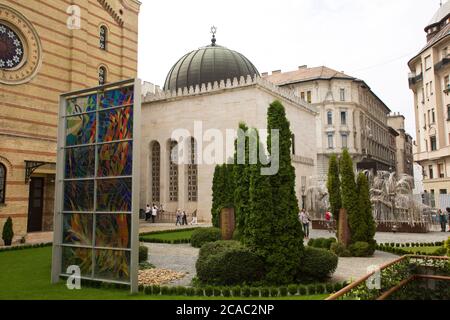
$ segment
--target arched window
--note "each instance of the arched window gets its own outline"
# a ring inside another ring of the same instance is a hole
[[[173,202],[178,200],[178,143],[174,140],[170,141],[169,156],[169,200]]]
[[[107,49],[108,29],[104,25],[100,27],[99,34],[99,46],[101,50],[107,50]]]
[[[188,201],[192,202],[196,202],[198,199],[198,175],[197,152],[197,145],[195,139],[191,137],[188,141],[190,145],[189,146],[189,163],[187,167],[188,179]]]
[[[6,167],[2,164],[0,162],[0,204],[4,204],[5,202],[5,198],[6,180]]]
[[[107,80],[107,71],[105,67],[103,66],[102,65],[99,69],[98,80],[99,78],[99,85],[103,85],[106,84]]]
[[[161,150],[160,145],[159,143],[155,141],[152,145],[151,152],[151,170],[152,198],[152,202],[160,203],[160,179],[161,157]]]

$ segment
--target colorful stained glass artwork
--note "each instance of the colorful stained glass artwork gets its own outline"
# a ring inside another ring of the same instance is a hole
[[[132,206],[132,178],[124,178],[122,179],[112,179],[98,180],[97,185],[97,211],[104,212],[131,212]]]
[[[92,254],[92,249],[81,248],[71,247],[62,247],[62,273],[67,274],[68,267],[73,266],[78,266],[81,272],[81,276],[91,277],[92,273],[92,261],[93,263]]]
[[[93,95],[83,96],[84,97],[69,98],[67,101],[66,113],[67,115],[71,115],[94,111],[97,109],[97,96],[98,95],[94,94]]]
[[[120,176],[128,176],[132,175],[132,142],[121,142],[119,143],[110,143],[99,146],[98,162],[99,161],[97,176],[101,177]]]
[[[66,130],[66,145],[69,146],[88,144],[91,144],[95,142],[96,128],[96,113],[89,113],[75,116],[67,117]]]
[[[95,235],[96,247],[109,248],[130,248],[131,240],[130,242],[131,228],[131,214],[97,214],[96,217],[96,222]]]
[[[93,211],[94,207],[94,180],[85,180],[83,181],[66,181],[64,184],[64,211],[75,212],[86,212]]]
[[[94,274],[95,278],[107,280],[126,281],[130,281],[130,252],[126,251],[112,250],[95,250],[95,269]]]
[[[99,112],[99,133],[98,142],[107,142],[120,140],[131,139],[133,130],[133,108],[118,108]]]
[[[63,244],[80,245],[84,245],[88,246],[93,244],[93,218],[92,214],[63,214]]]
[[[95,165],[95,146],[89,146],[87,147],[78,147],[66,149],[65,170],[65,179],[84,178],[94,177]]]
[[[100,95],[100,108],[108,108],[122,106],[128,106],[134,104],[134,91],[133,87],[126,87],[108,91]]]

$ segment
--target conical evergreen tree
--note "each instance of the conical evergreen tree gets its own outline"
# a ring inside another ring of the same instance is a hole
[[[369,185],[367,177],[364,173],[359,173],[357,180],[358,197],[359,217],[361,221],[358,230],[355,235],[354,241],[361,241],[369,243],[373,248],[375,241],[374,243],[374,238],[376,231],[376,225],[373,216],[372,205],[370,199]]]
[[[211,208],[212,220],[213,226],[219,227],[220,211],[225,207],[234,207],[234,181],[233,172],[234,164],[224,164],[222,165],[217,165],[214,172],[212,190],[212,210]]]
[[[353,237],[355,233],[358,228],[358,200],[357,189],[355,181],[355,175],[353,167],[353,163],[349,152],[345,149],[342,155],[339,168],[340,170],[341,183],[341,187],[342,207],[346,209],[347,211],[349,225],[351,238],[351,242],[354,242]]]
[[[342,207],[341,192],[340,180],[339,173],[339,169],[337,157],[334,153],[329,160],[329,166],[328,175],[327,186],[329,197],[330,207],[331,213],[332,213],[337,225],[339,221],[339,212]]]
[[[290,129],[290,124],[287,119],[285,109],[280,101],[274,101],[270,106],[268,112],[268,150],[271,152],[272,141],[272,134],[271,130],[279,130],[279,169],[278,173],[270,177],[270,183],[272,190],[272,207],[273,213],[270,221],[267,222],[272,226],[270,242],[262,244],[269,247],[265,249],[267,253],[266,261],[268,270],[267,275],[268,281],[281,284],[286,283],[292,283],[295,274],[298,269],[303,252],[303,233],[301,225],[298,219],[299,208],[295,190],[295,171],[291,161],[291,141],[292,133]],[[271,153],[271,160],[275,161],[274,155]]]

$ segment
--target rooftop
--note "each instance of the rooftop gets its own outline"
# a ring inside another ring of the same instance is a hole
[[[294,71],[281,73],[281,72],[272,73],[272,75],[263,76],[266,79],[280,86],[292,83],[303,82],[320,79],[327,80],[334,79],[341,79],[356,80],[356,78],[350,76],[345,74],[345,73],[334,70],[325,66],[321,66],[319,67],[308,68],[306,67],[302,67]]]

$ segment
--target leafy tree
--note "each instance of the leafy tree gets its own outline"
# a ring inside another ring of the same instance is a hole
[[[329,165],[327,187],[329,196],[330,206],[330,210],[333,215],[337,225],[339,221],[339,212],[342,207],[341,192],[341,186],[339,174],[339,169],[337,157],[334,153],[330,158]]]

